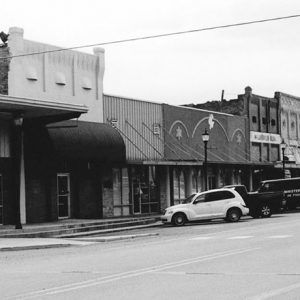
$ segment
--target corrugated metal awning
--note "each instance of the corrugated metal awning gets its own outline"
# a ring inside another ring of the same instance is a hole
[[[82,159],[95,160],[103,162],[117,162],[124,163],[126,158],[125,145],[121,136],[111,125],[100,123],[86,122],[73,120],[63,121],[64,122],[54,123],[47,126],[48,132],[56,153],[60,156],[71,159]]]

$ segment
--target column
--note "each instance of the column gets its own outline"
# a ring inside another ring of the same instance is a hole
[[[192,188],[193,176],[192,167],[188,167],[186,171],[186,196],[188,196],[192,194]]]
[[[166,203],[167,207],[171,206],[171,202],[170,187],[170,170],[169,166],[166,166]]]

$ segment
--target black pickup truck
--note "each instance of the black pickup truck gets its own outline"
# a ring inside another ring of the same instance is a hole
[[[249,209],[249,215],[255,218],[261,217],[265,218],[270,217],[274,213],[281,212],[285,205],[284,200],[284,195],[283,191],[271,191],[260,189],[254,192],[248,192],[246,187],[243,185],[231,185],[227,187],[235,189],[242,197],[244,199],[245,203]]]

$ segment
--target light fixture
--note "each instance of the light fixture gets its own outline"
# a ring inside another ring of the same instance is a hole
[[[285,155],[286,143],[285,145],[284,140],[283,138],[281,143],[282,159],[282,166],[283,178],[285,178]]]
[[[209,140],[209,134],[206,128],[205,127],[205,131],[202,135],[202,141],[204,142],[208,142]]]
[[[17,126],[22,126],[23,124],[23,115],[21,114],[17,115],[14,117],[14,124]]]
[[[208,187],[207,180],[207,144],[209,140],[209,134],[206,128],[205,127],[205,131],[202,135],[202,140],[204,143],[204,163],[203,167],[204,175],[204,185],[205,191],[206,191]]]

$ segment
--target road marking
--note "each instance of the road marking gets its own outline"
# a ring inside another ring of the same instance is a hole
[[[215,237],[204,236],[200,236],[198,237],[191,238],[188,240],[205,240],[212,239]]]
[[[299,277],[300,273],[280,273],[272,272],[274,273],[258,272],[200,272],[180,271],[158,271],[154,273],[168,275],[194,275],[213,276],[217,276],[215,275],[224,276],[252,276],[250,277],[257,276],[295,276]]]
[[[230,240],[243,239],[253,238],[255,236],[236,236],[232,237],[226,238]]]
[[[273,235],[275,236],[270,236],[267,238],[274,239],[281,239],[293,237],[293,235]]]
[[[135,270],[106,276],[80,282],[47,289],[39,290],[34,292],[30,292],[26,294],[17,295],[7,299],[28,299],[39,298],[43,296],[59,294],[90,287],[111,282],[123,279],[134,277],[165,270],[182,266],[195,263],[236,255],[245,253],[261,249],[262,248],[248,248],[246,249],[239,249],[227,251],[219,252],[212,254],[206,255],[184,260],[178,261],[150,267]]]
[[[300,283],[295,283],[297,284],[290,285],[283,288],[282,288],[268,292],[266,292],[249,299],[250,300],[263,300],[272,298],[276,296],[283,295],[281,294],[287,293],[296,289],[299,289],[300,287]],[[287,297],[284,299],[288,299],[288,297]]]

